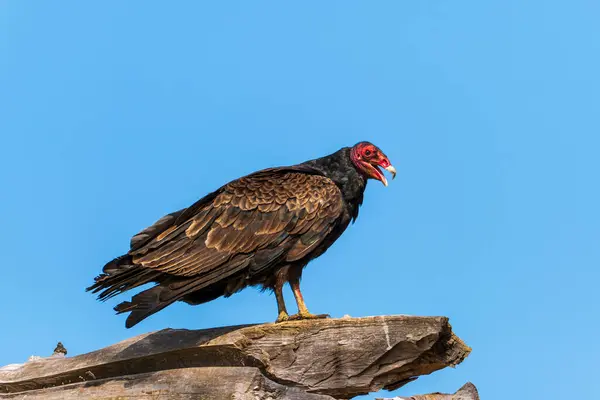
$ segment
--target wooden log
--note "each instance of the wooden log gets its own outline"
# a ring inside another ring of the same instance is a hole
[[[308,393],[301,389],[278,384],[265,377],[257,368],[247,367],[205,367],[203,368],[188,368],[169,370],[76,383],[49,388],[2,395],[2,398],[11,399],[44,400],[117,399],[174,399],[189,400],[205,399],[216,400],[253,400],[267,398],[274,400],[334,400],[329,396]]]
[[[206,394],[210,398],[244,398],[235,382],[254,382],[257,378],[268,388],[285,388],[290,391],[277,394],[291,399],[348,398],[385,388],[393,390],[418,377],[461,362],[471,350],[453,333],[446,317],[381,316],[377,317],[295,321],[278,324],[227,327],[202,330],[180,330],[168,329],[138,336],[94,352],[73,357],[51,357],[0,370],[0,399],[55,393],[60,389],[62,398],[115,398],[114,392],[121,398],[151,399],[151,394],[143,395],[154,382],[166,382],[162,388],[170,395]],[[217,380],[229,383],[212,387],[207,379],[215,374],[215,370],[224,375]]]
[[[480,398],[476,387],[472,383],[468,382],[459,389],[456,393],[452,394],[433,393],[431,394],[411,396],[412,397],[396,397],[389,399],[376,399],[379,400],[480,400]]]

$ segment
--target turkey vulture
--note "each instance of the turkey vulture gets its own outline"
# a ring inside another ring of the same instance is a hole
[[[396,171],[384,153],[370,142],[361,142],[352,147],[345,147],[330,155],[293,166],[265,169],[235,180],[205,196],[189,207],[166,216],[131,238],[130,252],[107,263],[88,291],[99,293],[98,300],[105,300],[136,287],[152,282],[156,285],[133,296],[131,300],[115,306],[117,313],[130,313],[126,321],[127,329],[176,301],[182,301],[196,306],[223,296],[227,297],[249,286],[257,285],[274,291],[278,308],[277,321],[324,317],[309,313],[302,296],[299,283],[303,269],[310,261],[324,253],[357,217],[368,178],[377,179],[387,186],[387,181],[380,168],[386,169],[395,177]],[[298,314],[288,316],[282,293],[283,284],[290,282],[298,307]]]

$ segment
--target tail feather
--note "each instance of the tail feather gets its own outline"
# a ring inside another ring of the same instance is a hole
[[[136,294],[130,301],[122,302],[113,309],[119,314],[130,312],[126,320],[126,328],[130,328],[151,315],[161,310],[175,300],[167,302],[161,302],[160,298],[162,293],[166,288],[162,286],[156,286]]]
[[[151,269],[144,268],[134,264],[130,256],[126,255],[114,259],[105,265],[103,269],[103,273],[95,278],[95,283],[85,290],[94,293],[100,292],[97,299],[104,301],[113,297],[126,291],[156,280],[162,275],[162,273]]]
[[[191,304],[197,304],[216,299],[224,294],[224,288],[222,284],[214,287],[207,287],[197,290],[203,283],[196,278],[189,278],[184,280],[179,280],[170,284],[166,282],[141,292],[133,296],[131,300],[120,303],[113,309],[119,314],[130,312],[126,320],[126,328],[130,328],[140,322],[144,319],[159,311],[178,300],[187,300],[187,296],[193,293],[195,301]]]
[[[119,314],[130,312],[126,320],[126,327],[130,328],[151,315],[163,309],[178,300],[182,300],[190,304],[201,304],[231,293],[230,283],[238,280],[223,279],[236,274],[248,264],[249,260],[245,258],[235,261],[226,275],[213,271],[203,275],[192,277],[178,277],[135,264],[129,254],[117,258],[106,264],[101,275],[95,278],[95,283],[85,290],[98,293],[98,299],[104,301],[124,292],[142,285],[152,282],[159,284],[133,296],[131,300],[120,303],[113,309]],[[236,292],[242,287],[236,288]]]

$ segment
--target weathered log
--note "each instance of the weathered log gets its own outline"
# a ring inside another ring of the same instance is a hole
[[[160,395],[183,399],[201,395],[211,399],[236,398],[310,399],[349,398],[381,389],[395,389],[418,377],[461,362],[471,350],[453,333],[446,317],[385,316],[376,317],[297,321],[275,324],[227,327],[193,331],[168,329],[135,337],[94,352],[73,357],[51,357],[0,370],[0,398],[18,399],[27,394],[27,399],[53,399],[123,398],[150,399]]]
[[[106,399],[168,399],[195,400],[199,399],[222,400],[254,400],[259,399],[284,400],[334,400],[331,396],[310,394],[301,389],[278,384],[265,377],[257,368],[247,367],[204,367],[202,368],[186,368],[153,372],[77,383],[37,390],[0,395],[4,399],[51,400]]]
[[[408,397],[396,397],[389,399],[376,399],[379,400],[480,400],[478,392],[476,388],[472,383],[468,382],[460,388],[457,392],[453,394],[449,394],[435,393],[424,395],[420,395]]]

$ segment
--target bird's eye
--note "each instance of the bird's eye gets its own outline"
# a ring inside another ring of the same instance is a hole
[[[370,156],[371,154],[371,150],[368,150],[368,148],[365,152],[366,157],[367,156]]]

